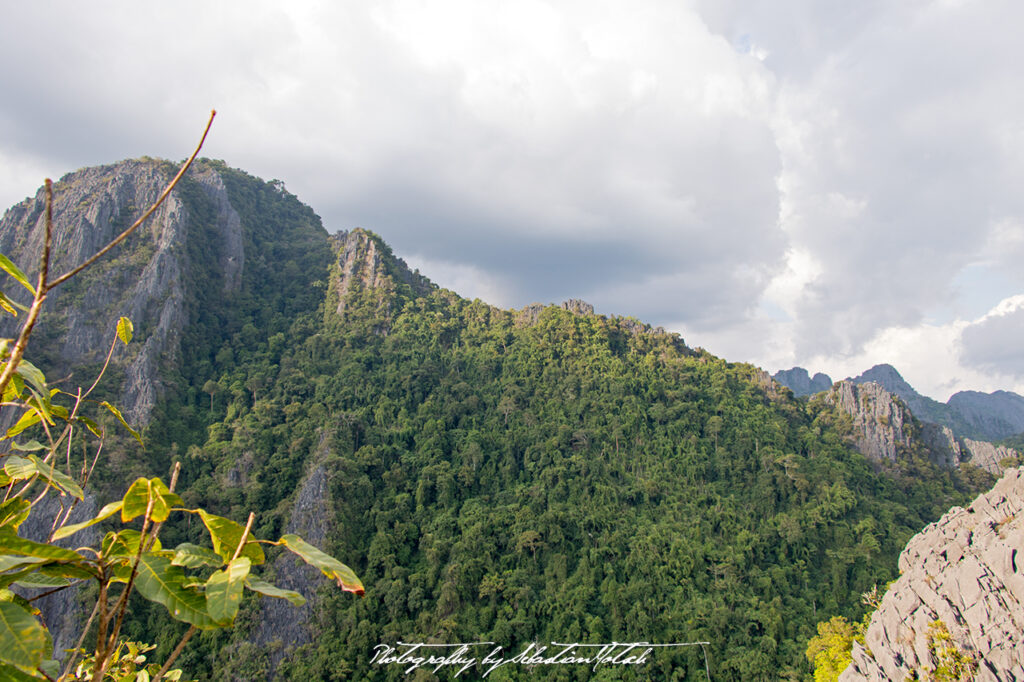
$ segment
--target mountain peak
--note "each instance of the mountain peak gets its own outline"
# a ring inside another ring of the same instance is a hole
[[[774,380],[791,389],[796,396],[806,396],[828,390],[833,384],[831,377],[820,372],[811,377],[806,369],[802,367],[794,367],[788,370],[780,370],[773,375]]]
[[[341,231],[330,238],[335,255],[330,278],[330,291],[335,302],[327,308],[339,316],[344,316],[351,312],[353,307],[367,296],[373,301],[373,308],[385,320],[390,320],[391,302],[396,296],[408,297],[424,295],[437,287],[430,280],[411,270],[404,260],[395,256],[383,239],[372,231],[357,227],[349,231]]]

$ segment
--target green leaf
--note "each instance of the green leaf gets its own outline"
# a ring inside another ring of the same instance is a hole
[[[251,576],[246,579],[246,586],[251,590],[266,596],[286,599],[296,606],[301,606],[306,603],[305,598],[299,593],[294,591],[283,589],[264,581],[254,578]]]
[[[33,571],[24,577],[20,578],[12,583],[19,586],[32,588],[61,587],[70,585],[75,582],[69,579],[44,573],[40,571]]]
[[[67,493],[80,500],[84,499],[84,493],[81,488],[71,477],[59,470],[54,466],[48,465],[35,455],[29,455],[29,460],[33,462],[41,476],[59,489]]]
[[[6,435],[7,438],[12,438],[40,421],[40,414],[38,408],[29,408],[14,425],[7,430]]]
[[[80,562],[83,558],[75,552],[53,545],[35,542],[19,537],[7,527],[0,527],[0,553],[22,555],[56,561]]]
[[[24,272],[19,268],[4,254],[0,253],[0,268],[21,284],[34,296],[36,295],[35,288],[30,284],[28,279]]]
[[[20,606],[30,614],[34,616],[39,616],[41,613],[38,608],[34,607],[29,601],[20,595],[6,588],[4,589],[0,589],[0,601],[4,601],[14,603]]]
[[[0,527],[5,526],[15,529],[27,518],[31,510],[31,504],[28,500],[24,500],[20,498],[15,498],[0,504]]]
[[[98,577],[87,570],[72,564],[50,564],[41,566],[33,565],[29,562],[42,563],[48,561],[42,558],[20,557],[23,561],[16,571],[0,574],[0,588],[5,588],[11,584],[28,585],[41,584],[45,586],[53,586],[66,585],[70,581],[76,581],[94,578]]]
[[[214,551],[220,555],[224,562],[230,561],[242,538],[244,527],[234,521],[208,513],[201,509],[198,511],[211,536]],[[246,543],[240,555],[250,559],[253,565],[260,565],[264,563],[265,557],[262,549],[250,532],[246,537]]]
[[[39,473],[34,464],[29,460],[16,455],[12,455],[6,458],[4,465],[4,471],[12,480],[23,480],[31,478]]]
[[[3,394],[3,402],[12,402],[20,400],[21,396],[25,389],[24,382],[17,374],[12,374],[11,380],[5,388]],[[0,339],[0,348],[5,352],[2,354],[6,355],[6,348],[8,339]]]
[[[38,620],[31,615],[22,607],[12,602],[0,601],[0,640],[5,643],[0,649],[0,661],[23,668],[36,669],[50,652],[46,651],[47,638],[45,630]]]
[[[62,539],[71,535],[83,529],[96,524],[108,518],[122,509],[122,501],[117,501],[105,505],[100,511],[98,515],[87,521],[62,527],[55,532],[53,536],[54,540]]]
[[[207,548],[190,543],[182,543],[175,548],[175,553],[172,564],[188,568],[197,568],[204,565],[220,567],[224,562],[221,556],[215,552]]]
[[[152,553],[144,553],[140,558],[135,584],[140,595],[149,600],[162,604],[175,619],[192,624],[201,629],[209,629],[219,627],[218,623],[213,620],[207,611],[206,598],[202,592],[185,587],[188,578],[181,567],[174,566],[168,558]]]
[[[334,580],[341,589],[362,596],[365,592],[363,585],[352,570],[344,564],[313,546],[307,543],[298,536],[293,534],[286,534],[278,541],[302,559],[307,563],[319,569],[328,577]]]
[[[79,416],[77,419],[85,425],[87,429],[91,432],[98,438],[103,439],[103,433],[101,427],[93,420],[83,416]]]
[[[155,522],[163,522],[168,518],[171,507],[183,505],[181,498],[174,493],[170,492],[166,485],[158,478],[148,479],[140,478],[135,481],[123,497],[122,514],[122,521],[126,523],[139,516],[145,514],[152,500],[150,519]]]
[[[105,536],[101,546],[101,554],[109,559],[118,558],[134,558],[138,552],[142,534],[136,529],[124,529],[117,532],[110,532]],[[149,552],[156,553],[162,549],[158,538]]]
[[[207,610],[210,616],[219,623],[227,625],[233,621],[240,605],[245,579],[248,575],[251,567],[251,562],[247,557],[241,556],[230,562],[226,568],[211,575],[206,584],[206,598]]]
[[[62,669],[59,662],[51,659],[43,662],[39,667],[40,670],[48,675],[52,679],[57,679],[60,675]],[[52,651],[52,646],[50,648]]]
[[[78,484],[70,477],[39,459],[36,455],[30,455],[26,458],[11,455],[7,459],[4,466],[5,473],[13,480],[23,480],[38,475],[61,491],[70,494],[78,499],[84,499],[84,493]]]
[[[23,562],[15,568],[19,569],[0,574],[0,593],[11,585],[28,577],[39,569],[39,566]],[[45,563],[47,559],[24,557],[15,557],[21,559],[25,559],[39,563]]]
[[[19,568],[30,565],[44,563],[50,560],[44,557],[32,557],[21,555],[5,554],[0,554],[0,572],[4,572],[15,568]]]
[[[139,443],[139,444],[144,446],[143,440],[138,432],[131,428],[124,418],[120,410],[108,402],[103,400],[100,404],[111,412]]]
[[[31,675],[10,665],[0,663],[0,682],[36,682],[47,679],[39,675]]]
[[[18,316],[18,310],[27,311],[27,307],[15,301],[0,291],[0,307],[14,316]]]
[[[46,386],[45,374],[27,360],[22,359],[15,371],[16,374],[20,376],[30,384],[40,396],[50,397],[50,393]]]
[[[132,339],[134,329],[133,324],[129,318],[121,316],[117,324],[117,337],[126,345],[128,345]]]
[[[21,444],[12,441],[10,444],[13,449],[24,452],[29,452],[43,450],[47,447],[36,440],[32,440],[27,443]]]

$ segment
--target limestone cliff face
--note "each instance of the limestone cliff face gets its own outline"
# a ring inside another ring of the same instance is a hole
[[[840,381],[823,397],[824,401],[853,418],[853,439],[858,450],[868,457],[877,461],[897,461],[902,449],[910,448],[915,431],[912,416],[904,404],[877,383],[858,384],[848,381]]]
[[[131,423],[146,425],[163,389],[159,369],[179,356],[182,330],[188,325],[186,306],[189,268],[187,240],[199,227],[190,203],[176,189],[149,220],[127,240],[90,269],[51,292],[31,347],[45,349],[52,374],[86,364],[101,362],[114,337],[114,326],[119,316],[129,316],[136,328],[136,340],[128,347],[117,345],[113,362],[124,371],[119,403]],[[146,159],[81,170],[67,175],[54,185],[52,272],[57,276],[80,264],[134,222],[158,196],[176,169],[168,162]],[[241,225],[217,171],[200,163],[187,178],[214,207],[215,221],[201,225],[217,248],[226,291],[238,288],[244,261]],[[45,194],[41,188],[35,196],[8,210],[0,222],[0,251],[7,255],[35,279],[45,226]],[[2,334],[14,335],[16,320],[5,320]],[[90,382],[92,377],[75,375],[73,381]]]
[[[852,419],[852,439],[859,452],[876,461],[896,462],[909,450],[916,447],[923,449],[931,461],[945,469],[969,463],[997,475],[1004,469],[1000,463],[1017,455],[1014,450],[987,442],[957,437],[948,426],[918,422],[902,400],[875,382],[857,383],[849,379],[835,384],[821,399]]]
[[[914,670],[922,671],[934,666],[928,646],[927,627],[936,619],[942,619],[959,648],[978,660],[977,681],[1024,681],[1024,550],[1024,471],[1010,468],[989,493],[981,495],[967,509],[956,507],[912,539],[899,558],[900,578],[889,587],[866,632],[866,648],[855,644],[852,663],[840,678],[841,682],[902,680]]]
[[[353,298],[365,295],[373,297],[379,322],[375,326],[375,331],[385,336],[393,316],[396,296],[413,294],[418,296],[425,295],[437,287],[417,272],[411,271],[403,260],[396,257],[378,236],[364,229],[357,228],[350,231],[343,231],[330,238],[336,256],[330,273],[330,295],[332,303],[327,306],[328,314],[342,320],[347,319],[349,305]]]

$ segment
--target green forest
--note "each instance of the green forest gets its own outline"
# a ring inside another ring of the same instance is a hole
[[[267,615],[257,600],[243,602],[238,628],[199,633],[178,662],[195,679],[451,679],[452,672],[403,674],[402,667],[371,664],[377,644],[492,642],[513,654],[533,642],[698,642],[708,646],[658,650],[638,669],[578,665],[500,668],[488,680],[706,679],[721,680],[810,679],[804,651],[818,623],[838,614],[854,622],[864,615],[860,595],[895,578],[897,555],[911,536],[992,481],[975,471],[939,470],[919,451],[884,469],[851,449],[849,420],[821,402],[797,399],[754,366],[726,361],[639,321],[547,306],[505,311],[438,287],[405,266],[378,235],[361,230],[329,236],[315,213],[287,191],[216,162],[203,166],[219,173],[242,223],[246,258],[240,287],[224,296],[216,244],[206,226],[216,219],[216,207],[191,179],[175,190],[192,216],[186,261],[188,323],[182,331],[181,353],[160,367],[164,395],[144,433],[144,451],[128,435],[112,441],[98,489],[112,500],[134,476],[164,475],[180,460],[183,503],[241,521],[255,510],[254,532],[262,538],[288,533],[299,489],[315,469],[326,475],[316,509],[325,531],[321,547],[353,568],[367,589],[362,599],[309,582],[307,596],[316,595],[297,649],[255,637]],[[156,644],[164,657],[186,628],[140,598],[124,630],[128,638]],[[44,317],[37,355],[59,366],[59,322],[79,300],[69,294]],[[141,233],[114,254],[110,268],[143,261],[150,237]],[[200,526],[170,522],[161,537],[166,546],[200,538]],[[104,286],[110,270],[86,272],[74,291]],[[119,378],[116,367],[103,387],[115,400]]]

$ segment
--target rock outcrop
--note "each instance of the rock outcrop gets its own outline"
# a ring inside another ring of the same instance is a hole
[[[919,421],[949,427],[957,438],[968,438],[980,441],[998,441],[1024,432],[1024,397],[1010,391],[996,391],[992,393],[983,393],[976,391],[962,391],[952,395],[945,404],[921,394],[908,383],[892,365],[882,364],[874,366],[856,377],[846,380],[857,384],[876,383],[900,398]],[[777,371],[772,377],[801,397],[826,391],[833,385],[829,376],[818,373],[812,379],[803,367]]]
[[[95,265],[51,292],[33,342],[49,348],[46,365],[59,372],[102,361],[114,337],[114,325],[120,316],[128,316],[134,323],[137,338],[130,346],[115,346],[114,365],[124,372],[118,403],[131,424],[145,426],[165,387],[159,369],[179,355],[183,330],[188,326],[189,233],[203,231],[216,254],[225,294],[239,289],[244,261],[242,223],[229,198],[224,182],[215,168],[198,162],[184,181],[199,189],[211,209],[201,220],[195,213],[195,201],[183,198],[180,185],[142,227]],[[79,170],[65,176],[54,185],[51,277],[58,276],[80,264],[133,223],[158,197],[176,169],[169,163],[150,158]],[[35,196],[9,209],[0,222],[0,252],[20,264],[34,282],[45,229],[45,192],[41,188]],[[16,320],[4,320],[0,333],[12,337]],[[81,376],[73,380],[91,382],[93,377]]]
[[[812,378],[806,369],[799,367],[794,367],[788,370],[781,370],[772,375],[775,380],[792,391],[797,396],[807,396],[827,390],[832,387],[833,381],[829,376],[822,373],[816,373]]]
[[[836,383],[821,399],[852,419],[851,437],[857,450],[874,461],[896,462],[914,447],[921,448],[931,461],[941,467],[950,468],[969,463],[997,476],[1003,469],[1003,462],[1015,460],[1018,454],[1015,450],[983,441],[957,437],[950,427],[918,421],[902,400],[877,383],[855,383],[849,379]]]
[[[899,558],[900,577],[886,592],[866,631],[866,647],[854,644],[853,661],[840,678],[841,682],[903,680],[914,671],[922,672],[934,666],[928,640],[928,628],[933,621],[942,620],[958,648],[978,662],[977,681],[1024,681],[1024,547],[1024,470],[1010,468],[989,493],[981,495],[967,509],[956,507],[912,539]]]
[[[901,451],[912,446],[913,417],[905,405],[877,383],[857,384],[850,381],[842,381],[836,383],[829,392],[824,395],[823,400],[854,420],[852,436],[856,449],[872,460],[894,462],[900,457]]]
[[[376,312],[380,320],[375,329],[380,335],[386,335],[393,315],[392,305],[396,295],[401,292],[424,295],[437,287],[416,271],[410,270],[405,261],[395,256],[387,245],[375,234],[359,227],[350,231],[343,231],[330,238],[335,254],[335,261],[331,268],[331,293],[334,303],[330,307],[337,318],[345,319],[350,301],[355,297],[369,291],[376,301]]]

